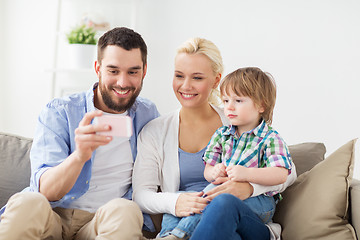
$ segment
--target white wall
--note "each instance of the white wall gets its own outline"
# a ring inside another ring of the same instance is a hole
[[[16,0],[2,1],[4,14],[1,14],[4,19],[1,31],[1,36],[4,45],[1,48],[1,80],[1,115],[2,123],[0,131],[4,131],[27,136],[32,136],[36,121],[37,116],[41,109],[50,98],[50,84],[49,75],[45,71],[46,64],[52,60],[51,55],[51,51],[54,40],[54,34],[56,6],[55,1],[39,0],[34,1]]]
[[[179,105],[171,90],[174,52],[177,46],[190,37],[199,36],[212,40],[221,50],[225,65],[225,73],[229,73],[239,67],[248,66],[258,66],[274,76],[278,86],[278,95],[274,118],[274,125],[286,140],[290,144],[308,141],[319,141],[325,143],[329,154],[348,141],[360,135],[360,128],[356,120],[360,118],[360,109],[359,78],[356,72],[359,66],[360,48],[360,32],[356,29],[360,26],[359,1],[318,1],[234,1],[193,1],[189,0],[181,1],[156,0],[158,1],[144,1],[139,13],[138,30],[145,38],[150,48],[149,71],[143,94],[157,102],[161,111],[167,112]]]
[[[176,47],[190,37],[199,36],[212,40],[221,50],[225,65],[225,74],[244,66],[258,66],[273,75],[278,84],[278,95],[274,118],[274,125],[289,144],[310,141],[324,142],[329,154],[349,140],[360,136],[360,127],[357,123],[360,118],[360,84],[358,71],[360,55],[360,17],[359,12],[360,2],[356,0],[341,1],[337,0],[292,1],[280,0],[269,1],[265,0],[223,0],[181,0],[140,0],[138,4],[135,29],[144,37],[149,47],[148,71],[142,95],[151,99],[157,104],[162,114],[179,107],[171,86],[173,71],[173,63]],[[2,0],[0,4],[0,17],[6,19],[0,22],[1,30],[0,55],[2,78],[0,78],[1,90],[0,104],[1,110],[0,130],[32,137],[37,116],[40,110],[51,97],[50,92],[51,74],[43,70],[51,66],[55,31],[57,1],[53,0]],[[130,25],[128,20],[124,20],[124,7],[127,15],[131,10],[128,3],[128,9],[117,1],[86,1],[86,11],[102,12],[112,25]],[[65,22],[69,25],[69,19],[77,19],[72,15],[78,12],[74,11],[65,17]],[[83,1],[74,1],[77,10]],[[64,0],[65,6],[73,2]]]
[[[182,42],[191,37],[198,36],[212,40],[221,50],[225,66],[225,74],[243,66],[257,66],[273,74],[278,86],[278,94],[274,117],[274,126],[289,144],[312,141],[325,143],[328,155],[353,138],[360,137],[360,127],[357,123],[360,118],[360,81],[358,71],[360,60],[360,17],[358,13],[360,9],[360,1],[342,1],[328,0],[302,1],[232,0],[221,1],[212,0],[194,1],[188,0],[178,1],[156,0],[154,1],[144,1],[139,9],[137,30],[143,35],[149,45],[149,68],[143,95],[155,101],[161,112],[167,112],[179,106],[171,88],[175,50]],[[357,147],[357,167],[354,175],[360,179],[360,151]]]

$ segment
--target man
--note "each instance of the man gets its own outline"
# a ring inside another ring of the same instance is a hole
[[[99,80],[89,91],[58,99],[52,100],[40,114],[31,152],[31,172],[30,188],[11,197],[1,218],[0,227],[0,239],[137,239],[142,239],[141,229],[143,222],[141,212],[137,205],[128,199],[131,197],[131,181],[133,162],[137,155],[136,144],[137,136],[147,122],[160,116],[154,104],[138,96],[141,90],[147,67],[147,46],[139,34],[127,28],[116,28],[107,32],[99,39],[97,60],[95,64],[95,70]],[[133,124],[133,135],[128,139],[120,138],[97,134],[95,133],[109,131],[111,127],[105,124],[92,124],[93,119],[105,114],[130,116]]]

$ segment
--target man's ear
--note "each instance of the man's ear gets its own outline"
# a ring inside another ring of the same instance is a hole
[[[142,79],[144,79],[147,72],[147,64],[144,65],[143,75]]]
[[[219,85],[221,78],[222,75],[220,74],[222,73],[218,73],[216,76],[214,86],[213,84],[213,89],[216,89]]]
[[[99,78],[100,67],[100,63],[96,60],[94,64],[94,68],[97,75]]]

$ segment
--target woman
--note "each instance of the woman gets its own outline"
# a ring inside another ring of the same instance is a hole
[[[200,197],[204,194],[200,191],[208,184],[203,175],[204,167],[202,156],[208,143],[216,129],[228,123],[221,108],[215,106],[218,93],[217,88],[223,72],[223,65],[220,53],[216,46],[206,39],[194,38],[186,42],[178,49],[175,61],[175,71],[173,81],[173,90],[181,106],[180,110],[158,118],[150,122],[145,126],[138,139],[138,153],[134,168],[133,179],[133,198],[139,205],[143,212],[151,214],[168,213],[178,217],[183,217],[203,212],[205,207],[217,196],[222,193],[229,193],[238,199],[245,199],[251,196],[274,190],[282,190],[288,185],[286,184],[275,187],[266,187],[253,184],[230,181],[219,181],[214,184],[225,183],[208,192],[206,198]],[[259,222],[264,238],[268,239],[269,230],[263,223]],[[252,226],[242,231],[260,230]],[[293,177],[288,177],[287,183],[293,183]],[[178,191],[196,191],[192,193],[182,193]]]

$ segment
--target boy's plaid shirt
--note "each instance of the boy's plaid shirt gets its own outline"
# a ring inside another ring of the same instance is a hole
[[[288,148],[285,142],[275,130],[263,121],[257,127],[250,131],[243,133],[240,137],[237,135],[235,126],[222,126],[215,132],[210,141],[204,154],[203,159],[207,164],[214,165],[217,163],[222,163],[226,166],[237,165],[241,165],[247,167],[263,168],[264,167],[283,167],[289,170],[289,174],[292,167],[292,162]],[[271,196],[277,194],[277,192],[270,192],[265,194]]]

